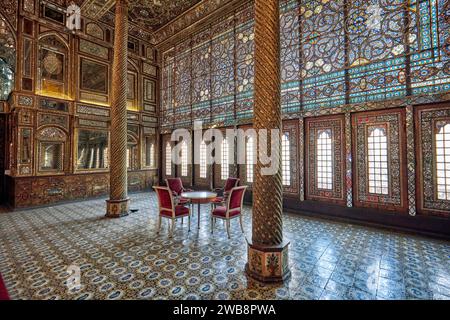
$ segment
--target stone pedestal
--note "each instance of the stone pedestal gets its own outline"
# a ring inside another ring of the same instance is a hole
[[[278,282],[283,281],[289,278],[291,274],[290,272],[288,260],[288,250],[289,242],[284,242],[279,245],[269,246],[260,246],[252,243],[247,240],[248,244],[248,262],[246,265],[246,272],[252,278],[262,282]]]
[[[105,216],[109,218],[118,218],[126,216],[129,214],[129,208],[130,200],[128,197],[127,199],[121,200],[106,200],[107,206],[107,211]]]

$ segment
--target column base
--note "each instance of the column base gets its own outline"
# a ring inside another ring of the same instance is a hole
[[[126,199],[118,200],[106,200],[107,205],[106,212],[107,210],[105,217],[112,218],[118,218],[123,217],[129,215],[129,208],[130,200],[131,199],[127,198]]]
[[[245,268],[247,275],[256,280],[263,282],[282,282],[288,279],[291,274],[288,263],[288,247],[290,243],[284,240],[282,244],[274,246],[266,246],[253,244],[247,240],[248,246],[248,261]]]

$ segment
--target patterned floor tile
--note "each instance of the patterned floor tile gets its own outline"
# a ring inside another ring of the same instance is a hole
[[[169,225],[163,222],[161,233],[156,235],[157,203],[154,193],[132,194],[132,206],[140,211],[122,219],[104,219],[105,204],[104,198],[44,208],[10,212],[0,209],[0,272],[13,299],[184,299],[323,299],[450,299],[450,243],[440,241],[291,214],[284,214],[285,237],[291,242],[289,259],[292,277],[283,284],[263,285],[247,277],[244,271],[247,257],[246,240],[251,234],[251,207],[244,210],[244,235],[236,221],[232,224],[232,238],[228,241],[223,224],[217,222],[213,236],[210,232],[209,205],[201,206],[200,230],[197,229],[197,214],[191,220],[191,232],[188,232],[187,221],[177,223],[173,239],[168,237]],[[80,283],[76,282],[75,274],[79,274]]]

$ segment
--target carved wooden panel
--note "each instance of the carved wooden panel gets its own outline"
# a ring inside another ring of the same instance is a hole
[[[448,183],[446,178],[442,184],[439,183],[443,176],[445,176],[449,169],[442,160],[447,160],[447,155],[442,159],[438,159],[437,151],[438,143],[442,144],[442,140],[438,138],[437,134],[440,134],[444,126],[450,124],[450,107],[444,104],[431,107],[426,107],[418,108],[416,115],[416,131],[417,135],[416,139],[416,153],[418,161],[417,166],[417,203],[419,213],[448,216],[450,215],[450,200],[448,200],[446,186]],[[438,175],[438,170],[444,173]]]
[[[60,202],[86,199],[94,197],[105,196],[109,191],[109,173],[92,173],[88,174],[82,174],[62,176],[31,177],[27,178],[9,178],[8,183],[8,188],[10,188],[8,195],[10,204],[15,208],[20,208],[53,204]],[[129,191],[135,191],[148,190],[154,182],[155,170],[129,172],[128,176],[129,184]]]
[[[317,200],[344,204],[345,190],[345,144],[344,115],[338,115],[337,116],[310,118],[305,119],[306,134],[305,137],[306,159],[305,175],[306,177],[306,199]],[[329,140],[329,144],[328,149],[320,149],[325,146],[318,141],[325,135]],[[327,178],[330,183],[326,183]]]
[[[406,159],[405,116],[405,109],[395,109],[387,111],[365,112],[354,114],[352,119],[353,131],[353,142],[354,194],[355,206],[370,207],[399,211],[403,213],[407,210]],[[383,160],[383,155],[377,155],[378,150],[372,156],[369,146],[371,139],[380,145],[386,144],[386,161]],[[381,166],[381,170],[375,165],[371,165],[371,159],[374,159],[374,164],[378,162],[387,163],[386,167]],[[381,179],[382,187],[379,187],[380,181],[378,177],[384,177]],[[381,133],[382,137],[377,137],[377,133]]]

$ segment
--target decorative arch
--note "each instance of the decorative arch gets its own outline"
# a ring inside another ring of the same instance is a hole
[[[102,27],[100,27],[97,23],[93,22],[90,22],[86,24],[86,34],[103,41],[105,40],[105,32]]]
[[[67,133],[62,128],[55,126],[44,126],[39,129],[36,136],[38,140],[53,141],[60,141],[65,142],[67,139]]]
[[[38,41],[38,92],[42,95],[53,96],[61,98],[66,97],[68,93],[69,73],[69,47],[67,41],[57,33],[53,32],[41,34]]]

